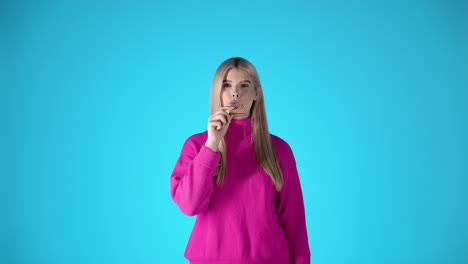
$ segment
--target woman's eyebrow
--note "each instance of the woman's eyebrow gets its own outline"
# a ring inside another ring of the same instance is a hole
[[[223,80],[223,83],[229,82],[229,83],[233,81],[229,80]],[[251,81],[249,80],[244,80],[239,82],[246,82],[251,83]]]

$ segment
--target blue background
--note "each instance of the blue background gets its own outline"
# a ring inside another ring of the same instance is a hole
[[[169,177],[185,139],[192,134],[205,130],[209,104],[209,91],[214,71],[225,58],[243,56],[257,67],[264,89],[270,131],[286,140],[294,150],[303,188],[313,263],[468,263],[468,205],[467,201],[468,173],[468,5],[466,1],[187,1],[10,1],[0,3],[1,157],[1,263],[185,263],[183,253],[195,218],[183,215],[169,197]]]

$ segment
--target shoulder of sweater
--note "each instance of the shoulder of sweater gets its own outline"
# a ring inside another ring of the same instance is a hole
[[[194,144],[198,146],[200,145],[204,145],[206,140],[208,137],[208,131],[202,131],[204,132],[197,133],[190,136],[185,140],[185,144]]]
[[[285,159],[294,158],[292,150],[289,144],[284,140],[278,136],[274,135],[275,134],[270,134],[275,151],[276,152],[279,159]]]
[[[197,133],[190,136],[186,139],[184,145],[184,149],[191,148],[189,149],[194,149],[197,151],[205,144],[207,137],[207,131],[205,131],[203,132]]]

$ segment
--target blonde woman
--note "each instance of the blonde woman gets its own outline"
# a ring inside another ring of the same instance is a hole
[[[300,264],[310,263],[310,256],[303,198],[294,156],[288,144],[280,138],[269,133],[265,112],[263,92],[257,72],[253,65],[245,59],[237,57],[225,60],[218,68],[213,79],[211,90],[210,114],[207,131],[190,136],[185,142],[170,178],[171,197],[184,214],[197,217],[185,251],[184,256],[193,264],[207,263],[242,264]]]

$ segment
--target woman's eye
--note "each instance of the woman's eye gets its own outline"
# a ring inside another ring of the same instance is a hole
[[[247,84],[241,84],[241,87],[243,88],[247,88],[250,86]]]
[[[230,87],[230,84],[229,83],[225,83],[224,82],[223,87]]]

